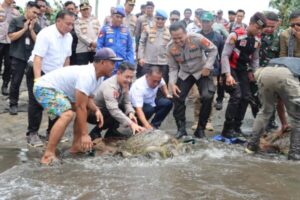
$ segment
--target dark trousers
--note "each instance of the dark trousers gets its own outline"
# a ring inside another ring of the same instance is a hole
[[[104,122],[103,127],[99,128],[98,123],[96,119],[96,117],[94,113],[89,113],[87,121],[91,124],[95,124],[95,127],[91,130],[89,134],[92,140],[93,140],[102,136],[101,135],[102,130],[108,129],[112,129],[116,130],[119,126],[119,122],[112,117],[108,111],[102,110],[101,111],[101,112],[103,116]]]
[[[84,53],[76,53],[76,61],[77,65],[85,65],[91,62],[93,62],[94,58],[95,52],[86,52]]]
[[[224,98],[225,92],[223,85],[220,81],[221,77],[222,76],[217,76],[217,96],[216,101],[218,102],[222,102]]]
[[[155,107],[149,104],[144,104],[143,107],[143,111],[147,120],[151,118],[154,114],[154,116],[151,122],[152,126],[156,128],[159,128],[164,119],[165,119],[171,110],[172,108],[173,103],[172,102],[170,99],[161,97],[162,98],[159,98],[155,101],[156,105]]]
[[[32,63],[29,63],[26,72],[26,80],[28,92],[29,101],[28,104],[28,120],[27,135],[31,133],[37,133],[40,127],[42,120],[43,111],[43,107],[38,103],[34,96],[33,92],[34,80],[34,76]],[[51,129],[55,123],[58,118],[51,120],[48,117],[48,123],[47,134],[49,134]],[[44,75],[43,71],[41,75]]]
[[[72,51],[72,53],[70,57],[70,65],[77,65],[77,59],[76,52],[74,51]]]
[[[19,95],[20,86],[22,82],[23,77],[27,66],[27,62],[13,57],[11,59],[11,64],[12,74],[10,88],[9,95],[9,99],[10,107],[12,106],[16,106],[18,105]]]
[[[185,100],[190,90],[194,84],[196,84],[198,88],[201,99],[200,98],[201,103],[201,107],[198,122],[198,127],[201,128],[205,128],[208,119],[211,111],[213,98],[215,92],[215,88],[212,77],[202,77],[198,80],[196,80],[191,74],[187,79],[183,80],[179,77],[176,84],[182,92],[179,93],[179,97],[174,97],[174,109],[173,114],[176,121],[177,122],[184,122],[184,124],[186,120],[185,113],[186,108],[185,104]]]
[[[248,79],[248,72],[246,71],[238,71],[231,69],[231,74],[236,81],[237,85],[229,90],[228,91],[230,95],[230,97],[227,108],[225,116],[225,125],[227,124],[228,129],[235,128],[240,128],[241,125],[243,120],[250,100],[251,100],[252,96],[250,89],[250,83]]]
[[[0,67],[2,67],[2,62],[4,58],[4,69],[2,77],[3,81],[3,85],[7,87],[8,84],[11,78],[11,68],[9,52],[10,44],[4,44],[0,43]]]

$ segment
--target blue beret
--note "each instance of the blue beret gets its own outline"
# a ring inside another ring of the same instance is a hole
[[[125,17],[126,16],[125,11],[123,6],[119,5],[115,8],[114,14],[118,14],[122,16],[123,17]]]
[[[163,10],[159,9],[156,10],[156,15],[154,16],[164,18],[166,20],[168,18],[168,14]]]

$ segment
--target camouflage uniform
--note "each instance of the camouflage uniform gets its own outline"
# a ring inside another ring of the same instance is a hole
[[[261,42],[261,46],[259,54],[260,60],[260,66],[263,67],[267,66],[267,65],[271,59],[279,57],[279,31],[276,31],[271,35],[262,34]]]

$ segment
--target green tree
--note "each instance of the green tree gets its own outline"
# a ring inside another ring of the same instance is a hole
[[[284,27],[288,27],[289,23],[289,16],[292,11],[296,9],[300,9],[300,0],[270,0],[269,6],[274,8],[278,10],[280,15],[282,18],[282,26]]]

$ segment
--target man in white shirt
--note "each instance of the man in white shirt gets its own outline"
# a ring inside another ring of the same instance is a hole
[[[26,72],[27,79],[27,83],[29,99],[28,110],[28,121],[27,142],[30,145],[34,147],[42,146],[43,144],[38,136],[38,131],[41,123],[42,117],[42,113],[43,109],[35,99],[33,93],[33,89],[34,79],[40,77],[40,76],[49,72],[69,65],[69,58],[72,52],[71,48],[72,42],[72,37],[70,33],[73,27],[74,21],[75,19],[74,14],[65,10],[58,13],[56,19],[56,23],[50,26],[43,29],[37,36],[34,48],[31,56],[28,63],[27,74]],[[49,121],[49,126],[47,132],[49,132],[51,127],[55,121]],[[34,66],[35,70],[33,73],[33,67]]]
[[[93,64],[81,66],[72,66],[55,70],[35,80],[34,89],[34,94],[37,100],[48,113],[48,114],[51,119],[58,118],[52,128],[46,150],[41,160],[41,163],[48,165],[58,160],[55,154],[56,147],[59,141],[62,137],[67,127],[74,116],[73,111],[76,112],[76,116],[74,124],[73,136],[73,143],[69,153],[75,153],[84,152],[92,149],[93,144],[88,133],[87,121],[88,111],[95,113],[99,127],[103,127],[103,117],[101,112],[93,100],[93,93],[100,84],[102,76],[111,76],[112,71],[114,68],[114,62],[123,60],[115,56],[117,55],[109,48],[102,48],[96,53]],[[34,66],[34,71],[36,67]]]
[[[129,95],[130,95],[130,99],[132,104],[135,109],[139,121],[143,126],[144,128],[148,129],[159,128],[161,124],[168,114],[172,108],[171,94],[170,96],[165,82],[162,78],[162,72],[160,68],[153,66],[147,73],[147,74],[138,79],[132,84]],[[160,88],[164,96],[160,98],[156,98],[157,93]],[[151,124],[148,120],[154,115],[153,120],[152,118]]]

